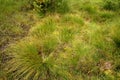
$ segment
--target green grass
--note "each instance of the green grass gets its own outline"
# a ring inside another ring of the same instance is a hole
[[[33,34],[31,35],[38,37],[43,38],[49,35],[50,33],[51,35],[54,31],[56,26],[54,22],[52,21],[53,20],[48,18],[48,20],[46,20],[44,24],[40,25],[39,27],[35,27],[35,29],[34,28],[31,30],[35,30],[30,33]]]
[[[0,45],[2,45],[0,55],[3,54],[0,58],[0,66],[2,66],[0,70],[0,79],[11,80],[19,79],[20,80],[32,80],[30,79],[37,80],[93,80],[119,80],[120,78],[120,35],[119,37],[120,31],[120,20],[119,11],[110,11],[102,8],[104,4],[102,0],[72,0],[68,1],[69,3],[69,7],[70,11],[64,13],[67,14],[52,13],[48,14],[41,18],[41,16],[33,10],[23,11],[25,10],[20,10],[22,5],[26,7],[27,3],[23,1],[18,1],[21,3],[17,3],[11,0],[9,1],[5,0],[0,3],[2,13],[0,17],[1,22],[0,25],[0,33],[5,34],[12,34],[16,36],[9,35],[5,36],[0,36]],[[58,12],[62,9],[67,5],[62,3],[63,6],[57,8]],[[5,62],[2,61],[6,58]],[[9,41],[9,44],[5,43]],[[16,38],[15,40],[12,38]],[[6,48],[6,44],[8,45]]]
[[[14,42],[20,39],[26,35],[27,35],[28,30],[32,25],[34,22],[33,20],[31,23],[31,19],[35,19],[31,16],[33,16],[32,13],[29,12],[29,10],[27,10],[27,0],[19,1],[21,0],[0,0],[0,9],[1,7],[0,12],[1,12],[0,15],[0,79],[5,79],[5,80],[9,77],[6,75],[6,71],[3,70],[4,65],[7,60],[9,59],[5,51],[7,47],[8,47],[10,43]]]
[[[60,35],[61,41],[66,43],[72,40],[73,38],[74,31],[73,33],[72,29],[69,29],[66,27],[65,26],[62,30]]]

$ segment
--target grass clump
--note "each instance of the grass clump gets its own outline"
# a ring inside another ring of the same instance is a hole
[[[120,9],[120,1],[118,0],[113,0],[115,1],[111,0],[105,0],[103,8],[107,10],[109,10],[116,11]]]
[[[66,43],[72,40],[73,38],[74,33],[73,30],[68,28],[69,27],[64,27],[61,32],[60,39],[61,37],[61,41]]]
[[[112,31],[113,33],[112,34],[112,38],[115,43],[117,47],[120,47],[120,34],[119,36],[120,32],[119,29],[120,31],[119,27],[120,27],[119,25],[116,25]]]
[[[52,39],[53,38],[48,38],[47,40],[47,37],[45,41],[43,41],[43,53],[49,54],[55,50],[58,44],[58,40],[54,38]]]
[[[54,22],[50,19],[47,20],[49,21],[47,21],[43,24],[38,27],[35,27],[35,29],[31,29],[31,30],[35,30],[31,32],[32,35],[38,37],[43,38],[50,34],[52,34],[56,28],[56,26]]]
[[[89,3],[84,3],[83,6],[84,4],[87,5],[82,7],[81,9],[86,11],[87,13],[91,14],[95,14],[96,12],[96,8],[90,5],[93,5]]]
[[[74,26],[76,22],[76,25],[81,26],[85,25],[84,24],[84,22],[79,16],[71,15],[64,15],[62,19],[62,23],[69,24],[73,25]]]
[[[57,13],[55,12],[60,13],[65,13],[69,11],[68,1],[66,0],[44,0],[42,1],[35,0],[31,1],[31,2],[33,6],[36,11],[43,14],[50,13]]]
[[[64,69],[65,68],[61,68],[57,61],[55,60],[56,58],[54,57],[54,53],[52,53],[55,48],[57,44],[55,40],[52,39],[50,40],[51,39],[44,41],[43,46],[39,44],[33,44],[36,42],[32,42],[28,40],[22,41],[20,42],[16,45],[12,47],[11,48],[10,53],[11,53],[10,55],[14,57],[7,63],[9,64],[6,68],[6,69],[9,74],[13,74],[10,76],[14,78],[11,79],[31,79],[35,80],[34,79],[38,80],[40,79],[45,80],[43,79],[51,80],[64,79],[68,79],[69,72],[68,74]],[[40,47],[36,46],[39,45]]]

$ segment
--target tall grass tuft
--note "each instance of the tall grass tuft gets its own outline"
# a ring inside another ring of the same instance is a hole
[[[44,79],[51,80],[64,79],[68,79],[69,75],[69,73],[64,70],[65,69],[61,67],[55,59],[54,55],[55,54],[51,53],[54,49],[56,45],[57,45],[55,40],[52,39],[50,40],[51,39],[47,40],[43,43],[43,46],[39,47],[35,44],[36,43],[29,40],[25,40],[18,43],[17,44],[17,45],[12,46],[9,51],[10,54],[8,55],[12,56],[12,58],[8,63],[7,62],[8,66],[6,66],[6,69],[9,75],[10,73],[13,78],[14,79],[28,79],[26,80],[30,79],[37,80],[41,79],[44,80]]]

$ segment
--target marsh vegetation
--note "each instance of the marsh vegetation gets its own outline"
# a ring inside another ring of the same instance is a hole
[[[119,80],[120,78],[120,0],[0,0],[0,80]]]

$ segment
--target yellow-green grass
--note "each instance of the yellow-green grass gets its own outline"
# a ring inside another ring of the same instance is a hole
[[[32,27],[28,32],[28,36],[25,37],[25,38],[10,44],[10,48],[6,49],[6,54],[13,58],[8,61],[7,61],[5,69],[7,73],[8,79],[9,80],[19,79],[24,80],[22,79],[31,80],[29,79],[37,80],[41,79],[42,80],[96,80],[119,80],[120,78],[120,58],[120,35],[119,37],[120,29],[120,24],[119,26],[120,21],[118,13],[117,13],[113,11],[109,11],[103,10],[101,4],[102,4],[102,0],[93,1],[85,0],[86,1],[78,0],[70,0],[70,2],[72,2],[70,6],[71,12],[69,12],[65,14],[60,14],[56,13],[44,16],[43,18],[38,19]],[[18,15],[18,19],[19,21],[19,17]],[[14,30],[17,32],[19,31]],[[35,16],[37,16],[36,13]]]

